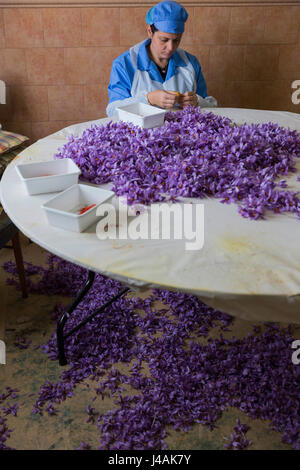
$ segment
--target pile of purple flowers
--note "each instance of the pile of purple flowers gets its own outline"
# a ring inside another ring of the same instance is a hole
[[[283,189],[288,186],[284,178],[291,172],[295,172],[295,158],[300,158],[300,135],[295,131],[283,128],[275,123],[234,125],[231,120],[196,108],[188,107],[181,111],[166,114],[164,126],[156,129],[145,129],[123,122],[110,123],[98,126],[94,125],[85,131],[81,137],[71,136],[66,144],[56,153],[55,158],[71,158],[81,169],[83,179],[98,184],[111,182],[113,191],[119,196],[127,196],[128,204],[141,203],[145,205],[170,198],[173,200],[177,197],[218,197],[222,203],[237,203],[239,212],[242,216],[254,219],[263,218],[268,209],[276,213],[287,212],[295,212],[300,218],[300,202],[298,193]]]
[[[12,429],[8,429],[7,420],[6,416],[10,414],[14,416],[17,416],[19,405],[16,403],[12,405],[8,402],[7,406],[0,406],[0,446],[0,450],[15,450],[10,447],[6,445],[6,442],[9,438],[12,432]],[[10,388],[6,386],[6,391],[0,394],[0,405],[1,405],[8,399],[14,399],[18,398],[17,392],[20,390]],[[5,416],[1,416],[2,413]]]
[[[235,407],[251,418],[266,420],[271,428],[281,433],[284,442],[300,450],[300,365],[294,365],[291,361],[293,336],[290,328],[284,329],[275,324],[262,324],[254,327],[252,332],[240,339],[234,337],[227,339],[223,337],[234,321],[233,317],[205,305],[196,297],[182,293],[159,290],[153,290],[151,295],[145,299],[128,294],[118,300],[66,340],[66,354],[70,365],[63,368],[58,383],[48,381],[41,386],[32,411],[41,415],[45,412],[51,415],[59,414],[59,404],[72,396],[77,385],[89,378],[89,385],[94,382],[94,396],[87,408],[87,422],[99,429],[100,449],[166,449],[167,426],[186,431],[196,422],[214,429],[223,412],[230,407]],[[27,262],[26,268],[28,277],[39,275],[39,280],[30,281],[29,288],[33,292],[74,296],[86,280],[88,271],[49,254],[47,267],[35,267]],[[97,274],[92,288],[71,316],[66,325],[66,332],[123,288],[120,283]],[[226,447],[245,448],[252,443],[244,437],[247,428],[239,423]],[[40,349],[52,360],[57,360],[56,332]],[[115,407],[102,415],[96,404],[106,396],[114,398]],[[13,276],[11,284],[17,282],[17,271],[11,262],[4,266]],[[53,313],[54,323],[63,312],[63,306],[57,305]],[[121,373],[118,369],[119,363],[128,364],[128,373]],[[81,442],[78,449],[89,449],[89,443]],[[209,334],[214,330],[214,340]]]
[[[227,438],[225,439],[229,440],[229,441],[225,446],[226,449],[231,449],[242,450],[250,446],[252,443],[250,440],[246,439],[245,435],[249,428],[246,424],[242,424],[238,418],[236,421],[236,426],[235,426],[233,431],[231,434],[230,440]]]

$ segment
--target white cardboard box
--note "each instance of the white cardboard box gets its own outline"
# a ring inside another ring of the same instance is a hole
[[[50,161],[27,163],[16,165],[16,170],[24,184],[29,195],[31,195],[61,191],[69,187],[78,182],[78,179],[81,171],[72,159],[66,158],[65,159],[49,160]]]
[[[135,103],[133,104],[116,108],[118,112],[119,119],[125,122],[130,122],[133,124],[143,128],[150,128],[157,127],[163,125],[166,111],[162,109],[142,103]]]
[[[99,187],[82,184],[75,184],[61,193],[55,196],[41,206],[43,207],[49,224],[63,229],[75,232],[81,232],[88,228],[91,225],[96,222],[97,218],[96,212],[99,205],[113,197],[115,193],[113,191],[105,190]],[[95,204],[95,206],[87,211],[80,215],[79,212],[81,208],[89,206]]]

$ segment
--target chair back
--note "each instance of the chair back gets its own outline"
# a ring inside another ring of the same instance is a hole
[[[6,104],[6,86],[4,81],[0,80],[0,104]]]

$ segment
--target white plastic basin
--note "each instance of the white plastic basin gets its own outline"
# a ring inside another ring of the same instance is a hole
[[[166,111],[143,103],[135,103],[133,104],[116,108],[118,112],[119,119],[125,122],[129,122],[140,127],[145,128],[150,128],[157,127],[163,125]]]
[[[64,159],[52,160],[48,161],[28,163],[16,165],[16,170],[24,184],[29,195],[31,195],[61,191],[77,183],[81,171],[72,159],[66,158]]]
[[[96,186],[91,186],[83,184],[75,184],[61,193],[55,196],[42,205],[46,215],[49,224],[60,228],[74,232],[82,232],[94,223],[95,223],[98,217],[96,214],[97,207],[102,203],[108,200],[114,196],[114,191],[105,190]],[[95,206],[81,214],[79,213],[80,209],[96,204]]]

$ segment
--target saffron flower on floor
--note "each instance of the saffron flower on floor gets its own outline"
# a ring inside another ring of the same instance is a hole
[[[41,420],[45,412],[54,418],[60,411],[60,403],[72,399],[77,385],[86,381],[93,389],[94,395],[84,412],[84,421],[99,430],[100,449],[123,450],[166,449],[167,429],[186,431],[199,424],[213,430],[218,424],[218,420],[227,409],[234,408],[249,418],[266,421],[272,430],[281,433],[283,442],[300,449],[300,393],[299,389],[300,365],[294,365],[291,360],[291,345],[294,340],[290,327],[284,328],[272,323],[255,325],[243,338],[224,337],[235,321],[231,316],[207,306],[193,295],[156,289],[145,299],[129,294],[121,298],[67,339],[65,345],[69,365],[63,368],[57,382],[48,381],[40,385],[32,411]],[[49,254],[46,267],[28,266],[28,287],[30,292],[48,295],[57,294],[73,297],[86,282],[87,270]],[[121,289],[121,283],[96,274],[92,288],[70,317],[66,326],[71,329]],[[38,349],[52,360],[57,361],[56,323],[64,309],[57,304],[52,316],[54,324],[52,337]],[[251,443],[244,435],[247,428],[238,422],[227,445],[234,448],[247,448]],[[102,413],[98,407],[106,396],[114,399],[114,408]],[[9,283],[17,285],[17,270],[10,262],[4,266],[12,276]],[[2,444],[10,436],[3,417]],[[14,393],[12,388],[3,393],[2,403]],[[117,370],[120,363],[128,365],[128,373]],[[89,442],[81,442],[79,448],[88,448]]]

